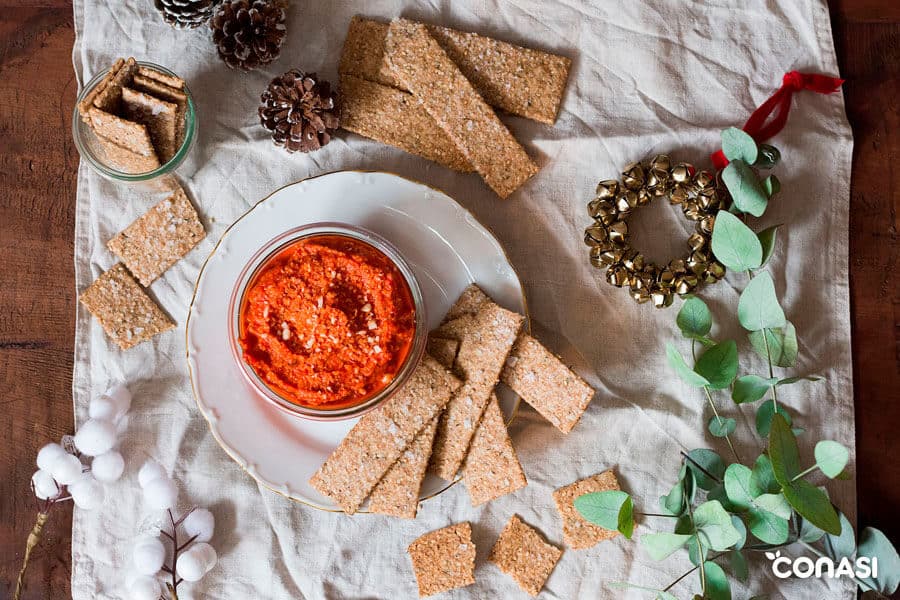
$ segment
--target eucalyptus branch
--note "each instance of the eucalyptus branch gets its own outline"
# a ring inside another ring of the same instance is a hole
[[[702,541],[699,534],[696,534],[697,529],[694,517],[693,509],[689,501],[687,506],[692,528],[695,533],[698,547],[698,555],[700,571],[701,585],[701,591],[703,596],[706,596],[707,589],[706,574],[703,565],[705,561],[704,551]]]
[[[709,386],[704,386],[703,388],[711,408],[712,408],[714,415],[721,427],[722,425],[722,420],[716,408],[708,387]],[[733,455],[738,463],[743,463],[727,433],[724,437]]]
[[[680,576],[661,591],[665,592],[669,592],[672,588],[694,572],[701,566],[697,565]],[[725,555],[725,553],[719,553],[709,558],[710,561],[714,561],[721,557]]]
[[[685,452],[681,451],[680,454],[687,460],[714,481],[721,484],[722,482],[719,478],[714,475],[693,459]]]
[[[797,481],[797,480],[802,478],[818,469],[819,467],[816,463],[795,476],[791,480],[791,482]]]

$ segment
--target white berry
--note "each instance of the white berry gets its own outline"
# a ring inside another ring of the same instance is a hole
[[[69,485],[81,478],[83,469],[81,461],[75,456],[67,453],[53,463],[49,471],[52,477],[61,485]]]
[[[138,480],[141,488],[145,488],[149,482],[155,479],[164,478],[168,477],[166,472],[162,466],[154,460],[150,459],[143,464],[138,473]]]
[[[88,414],[91,419],[98,419],[113,422],[117,419],[117,414],[118,410],[114,402],[105,396],[101,396],[92,400],[89,404]]]
[[[116,406],[117,412],[117,417],[120,417],[129,411],[132,401],[132,395],[126,386],[122,384],[117,384],[112,386],[104,393],[102,397],[108,399]]]
[[[195,582],[199,580],[214,567],[217,561],[217,556],[213,547],[206,543],[198,543],[193,545],[186,551],[179,556],[176,570],[178,575],[188,582]]]
[[[148,576],[141,576],[134,579],[128,587],[130,600],[159,600],[161,593],[160,583],[156,578]]]
[[[110,450],[115,444],[117,440],[117,434],[115,426],[112,422],[98,419],[90,419],[81,426],[74,436],[74,445],[84,454],[90,456],[96,456],[104,453]]]
[[[214,530],[214,525],[215,521],[214,516],[210,511],[204,508],[197,508],[186,516],[182,524],[184,530],[188,538],[196,536],[196,541],[201,542],[208,542],[212,537]]]
[[[174,482],[168,477],[154,478],[146,484],[143,490],[144,498],[148,505],[155,509],[168,509],[174,507],[177,500],[178,490]]]
[[[66,451],[60,444],[54,443],[49,443],[42,447],[37,454],[37,465],[39,469],[49,472],[51,471],[54,463],[59,459],[67,455]]]
[[[148,537],[138,541],[133,550],[133,561],[136,571],[142,575],[154,575],[158,573],[164,564],[166,553],[165,547],[160,539]]]
[[[98,481],[88,474],[85,475],[74,483],[70,485],[68,489],[75,504],[80,508],[87,510],[93,510],[102,504],[105,494],[103,486]]]
[[[55,498],[59,492],[59,487],[49,472],[41,469],[34,473],[32,477],[32,482],[35,494],[40,499]]]
[[[107,483],[113,482],[119,479],[123,472],[124,468],[124,460],[121,454],[115,450],[111,450],[94,458],[91,464],[91,471],[96,479],[102,482]]]

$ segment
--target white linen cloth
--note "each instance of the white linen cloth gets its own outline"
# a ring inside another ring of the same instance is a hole
[[[664,341],[677,340],[676,311],[636,305],[624,291],[610,287],[589,263],[581,235],[589,220],[585,208],[599,179],[617,178],[625,164],[663,152],[706,169],[722,128],[740,125],[780,84],[783,73],[793,70],[838,74],[825,0],[651,1],[593,2],[589,0],[294,1],[289,9],[287,41],[278,62],[248,74],[230,70],[217,57],[208,29],[177,31],[165,24],[150,1],[75,0],[74,68],[81,84],[122,55],[165,65],[186,79],[197,103],[200,138],[182,174],[209,230],[204,242],[151,286],[151,292],[180,328],[123,353],[79,305],[77,318],[73,393],[78,422],[86,417],[88,401],[116,379],[128,382],[136,397],[123,449],[127,464],[124,479],[107,489],[107,500],[99,511],[74,510],[72,592],[76,600],[124,598],[131,547],[147,517],[135,472],[147,457],[157,458],[180,483],[182,504],[208,506],[215,514],[219,564],[201,583],[181,585],[181,598],[263,599],[414,598],[417,588],[405,547],[417,536],[450,523],[471,520],[478,549],[475,585],[446,594],[446,598],[517,598],[526,596],[486,558],[505,521],[515,512],[561,546],[561,524],[550,494],[556,488],[612,466],[641,511],[654,512],[677,476],[680,450],[711,446],[727,458],[727,448],[705,432],[710,410],[700,392],[681,384],[665,363]],[[599,393],[573,433],[564,437],[529,408],[522,409],[510,432],[529,480],[528,488],[473,510],[461,484],[424,504],[416,521],[325,513],[290,501],[259,486],[216,445],[192,398],[186,371],[183,326],[199,266],[226,227],[262,197],[289,182],[342,168],[388,170],[446,190],[496,233],[522,278],[538,336],[579,368]],[[569,55],[574,63],[558,123],[552,127],[513,117],[503,118],[543,169],[508,201],[500,201],[476,175],[462,175],[345,131],[318,153],[289,155],[273,145],[256,117],[259,95],[273,76],[296,66],[337,82],[337,62],[350,18],[357,13],[386,20],[401,15]],[[762,224],[785,223],[769,270],[800,339],[801,362],[786,374],[820,374],[828,381],[781,388],[782,399],[808,433],[801,436],[803,459],[811,462],[811,439],[833,439],[854,448],[848,281],[848,206],[852,140],[841,93],[824,95],[797,93],[786,129],[773,140],[785,157],[776,172],[784,187]],[[633,593],[607,588],[607,582],[629,581],[650,587],[664,587],[691,566],[684,551],[656,563],[635,542],[619,538],[585,551],[566,550],[541,595],[545,598],[624,598]],[[104,180],[82,162],[78,177],[75,264],[78,292],[116,261],[104,243],[154,204],[160,196]],[[658,261],[682,254],[691,226],[676,208],[661,201],[635,215],[636,242]],[[765,593],[788,598],[852,598],[850,582],[775,579],[764,556],[754,557],[751,583],[735,585],[735,598]],[[736,321],[737,298],[747,279],[731,272],[725,281],[701,290],[715,311],[717,336],[738,339],[744,373],[764,372]],[[738,411],[724,393],[716,396],[722,411],[738,416],[744,455],[759,449],[752,432],[753,407]],[[829,482],[832,498],[855,522],[855,483]],[[671,530],[668,520],[643,518],[635,534]],[[683,599],[699,588],[696,573],[672,590]]]

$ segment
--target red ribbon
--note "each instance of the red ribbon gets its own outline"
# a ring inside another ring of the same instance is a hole
[[[784,128],[790,108],[793,94],[797,91],[806,90],[824,94],[832,93],[838,90],[845,80],[817,74],[803,73],[792,71],[784,74],[782,86],[750,116],[742,129],[753,137],[757,143],[761,143],[771,138]],[[711,155],[712,162],[719,171],[730,163],[721,149]]]

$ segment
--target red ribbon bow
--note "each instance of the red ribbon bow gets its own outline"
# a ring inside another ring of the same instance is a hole
[[[797,91],[806,90],[824,94],[832,93],[838,90],[845,80],[817,74],[803,73],[792,71],[784,74],[782,86],[750,116],[742,129],[753,137],[757,143],[761,143],[771,138],[784,128],[790,108],[793,94]],[[721,149],[711,155],[712,162],[719,171],[730,163]]]

